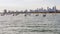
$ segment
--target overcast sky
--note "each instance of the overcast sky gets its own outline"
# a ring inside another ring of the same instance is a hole
[[[47,6],[51,7],[56,5],[58,10],[59,8],[60,10],[60,0],[0,0],[0,9],[13,9],[14,11],[14,9],[18,10],[31,9],[42,8],[40,7],[46,8]]]

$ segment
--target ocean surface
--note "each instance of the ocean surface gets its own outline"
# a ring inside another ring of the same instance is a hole
[[[53,13],[49,14],[46,14],[46,16],[42,16],[45,14],[39,14],[39,16],[34,16],[37,14],[33,14],[29,15],[29,14],[26,16],[23,15],[25,14],[20,14],[16,16],[9,15],[1,16],[0,17],[0,34],[60,34],[60,14],[59,13],[53,14],[55,13],[51,14]]]

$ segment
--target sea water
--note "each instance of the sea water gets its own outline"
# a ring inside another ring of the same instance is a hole
[[[0,34],[60,34],[60,14],[59,13],[53,14],[55,13],[51,14],[46,14],[45,18],[43,15],[45,14],[39,14],[39,16],[34,16],[37,14],[33,14],[25,16],[23,15],[25,14],[20,14],[16,16],[9,15],[1,16],[0,17]]]

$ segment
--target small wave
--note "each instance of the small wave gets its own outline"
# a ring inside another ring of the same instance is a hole
[[[51,30],[33,30],[30,32],[54,32]]]
[[[6,21],[0,21],[1,22],[8,22]]]
[[[34,30],[28,29],[26,30],[22,30],[18,32],[54,32],[56,30]]]

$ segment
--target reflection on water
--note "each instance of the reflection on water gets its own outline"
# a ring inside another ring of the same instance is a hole
[[[0,16],[0,32],[1,30],[0,34],[60,34],[60,14],[46,14],[45,18],[44,16],[43,18],[43,14],[39,14],[39,16],[36,16],[33,14],[29,16],[30,15],[25,16],[21,14],[22,15],[14,16],[9,15],[11,16]]]

